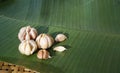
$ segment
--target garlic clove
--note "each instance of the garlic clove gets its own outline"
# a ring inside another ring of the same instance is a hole
[[[47,34],[46,38],[48,42],[48,46],[51,46],[54,42],[54,40],[52,36],[48,35]]]
[[[26,27],[22,27],[20,30],[20,32],[25,32],[26,31]]]
[[[44,50],[43,49],[43,53],[42,58],[45,59],[49,58],[49,54],[48,51]]]
[[[40,40],[42,36],[43,35],[39,35],[36,39],[36,41],[38,48],[41,48],[40,44]]]
[[[40,42],[41,48],[46,49],[49,45],[48,46],[48,41],[45,37],[41,37]]]
[[[32,36],[34,40],[37,36],[37,31],[33,28],[31,28],[30,34],[31,38]]]
[[[66,47],[60,46],[58,46],[53,49],[53,50],[58,52],[62,52],[68,49],[64,48]]]
[[[35,51],[36,51],[37,46],[36,41],[35,43],[32,39],[30,42],[31,46],[33,49],[31,50],[31,54]],[[32,47],[33,46],[35,47]]]
[[[19,50],[21,54],[24,54],[25,49],[24,51],[24,49],[26,45],[26,42],[25,44],[21,43],[19,46]],[[23,42],[24,42],[24,41],[23,40]]]
[[[18,35],[19,40],[22,42],[23,39],[24,41],[24,36],[26,35],[25,31],[26,33],[26,27],[22,27],[19,32]]]
[[[46,59],[50,58],[50,53],[46,50],[39,50],[37,54],[38,59]]]
[[[56,43],[57,42],[61,42],[67,39],[67,37],[63,34],[58,34],[55,38]]]
[[[26,32],[30,32],[31,28],[31,26],[26,26]]]
[[[31,53],[31,48],[30,44],[27,44],[26,46],[25,53],[26,55],[30,55]]]
[[[30,40],[30,36],[28,32],[27,31],[25,38],[26,40]]]
[[[42,52],[38,52],[37,57],[39,59],[43,59],[43,57]]]

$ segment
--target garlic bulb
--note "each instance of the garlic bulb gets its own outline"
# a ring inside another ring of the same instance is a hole
[[[18,35],[19,40],[22,42],[24,40],[31,40],[29,39],[33,40],[37,37],[37,33],[38,34],[36,29],[34,28],[29,27],[31,26],[25,26],[27,27],[22,27],[19,32]]]
[[[38,59],[46,59],[51,58],[50,53],[46,50],[39,50],[38,54],[37,55]]]
[[[63,34],[58,34],[55,38],[56,43],[57,42],[61,42],[67,39],[67,37]]]
[[[36,43],[37,41],[38,48],[46,49],[50,47],[51,47],[54,42],[54,40],[50,35],[46,34],[42,33],[44,34],[40,34],[36,39]]]
[[[68,49],[64,48],[66,47],[60,46],[58,46],[53,49],[55,51],[62,52]]]
[[[27,55],[31,55],[32,54],[37,50],[37,46],[35,41],[31,40],[25,40],[21,42],[19,46],[19,50],[21,54]]]

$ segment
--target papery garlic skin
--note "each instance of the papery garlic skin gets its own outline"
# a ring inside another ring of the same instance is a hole
[[[32,40],[36,39],[36,38],[38,34],[36,29],[34,28],[29,27],[31,26],[25,26],[27,27],[22,27],[19,32],[18,35],[19,40],[22,42],[24,40]]]
[[[62,52],[68,49],[64,48],[66,47],[60,46],[58,46],[53,49],[53,50],[58,52]]]
[[[46,59],[51,58],[50,53],[48,51],[43,49],[44,50],[39,50],[37,54],[38,59]]]
[[[67,39],[67,37],[63,34],[58,34],[55,38],[56,43],[57,42],[61,42]]]
[[[33,40],[25,40],[21,42],[19,46],[19,50],[21,54],[28,55],[28,56],[34,53],[37,49],[37,45],[35,41]]]
[[[36,42],[38,46],[38,48],[46,49],[51,47],[53,45],[54,41],[53,37],[47,34],[43,34],[45,33],[41,34],[36,38]]]

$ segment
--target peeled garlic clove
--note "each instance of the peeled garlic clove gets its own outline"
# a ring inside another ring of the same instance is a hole
[[[25,26],[27,27],[22,27],[19,32],[18,35],[18,37],[20,41],[27,40],[32,40],[36,39],[37,35],[37,30],[36,29],[29,26]]]
[[[32,51],[31,47],[32,48],[30,44],[28,43],[26,46],[26,48],[24,52],[26,55],[30,55],[31,53],[31,49]]]
[[[61,42],[67,39],[67,37],[63,34],[58,34],[55,38],[56,43],[57,42]]]
[[[21,42],[19,46],[19,50],[21,54],[27,55],[31,55],[32,54],[37,50],[37,46],[35,41],[31,40],[25,40]]]
[[[24,48],[26,47],[26,43],[22,44],[24,43],[21,43],[19,46],[19,50],[21,54],[24,54],[25,49]],[[23,42],[25,41],[21,41]]]
[[[46,59],[51,58],[50,53],[46,50],[39,50],[39,52],[37,54],[38,59]]]
[[[46,49],[51,47],[53,45],[54,41],[54,40],[50,35],[46,34],[42,33],[44,34],[40,34],[36,39],[36,43],[37,41],[38,48]]]
[[[66,47],[60,46],[58,46],[53,49],[55,51],[62,52],[68,49],[64,48]]]

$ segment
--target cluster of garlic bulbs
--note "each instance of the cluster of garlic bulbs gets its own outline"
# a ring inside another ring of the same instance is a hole
[[[19,49],[20,53],[28,56],[34,53],[37,49],[37,45],[35,41],[34,41],[36,38],[38,34],[36,29],[34,28],[29,27],[31,26],[25,26],[27,27],[22,27],[19,32],[18,34],[18,38],[21,42],[19,46]]]
[[[46,50],[49,48],[54,44],[54,40],[52,36],[48,34],[42,33],[38,35],[38,33],[36,29],[29,26],[25,26],[27,27],[22,27],[19,32],[18,35],[18,39],[22,42],[19,44],[19,48],[18,48],[21,54],[23,54],[28,56],[33,54],[34,52],[38,50],[38,47],[40,49],[37,54],[37,57],[40,59],[46,59],[51,58],[50,53]],[[61,42],[65,40],[66,40],[67,37],[63,34],[59,34],[55,37],[55,41],[57,42]],[[64,51],[65,49],[66,51],[66,48],[62,46],[57,46],[59,47],[55,47],[53,50],[60,52]]]

